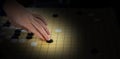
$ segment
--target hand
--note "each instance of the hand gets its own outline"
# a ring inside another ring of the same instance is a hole
[[[43,40],[50,40],[50,36],[49,38],[50,33],[47,27],[47,25],[46,21],[42,16],[34,14],[27,10],[21,5],[15,1],[13,2],[5,2],[4,7],[4,11],[6,12],[7,16],[8,17],[10,22],[14,25],[18,27],[20,27],[28,31],[33,33],[39,38]]]

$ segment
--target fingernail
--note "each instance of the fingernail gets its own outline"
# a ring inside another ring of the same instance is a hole
[[[51,39],[49,35],[48,34],[48,39],[46,39],[47,41]]]
[[[52,40],[50,39],[49,39],[47,40]]]

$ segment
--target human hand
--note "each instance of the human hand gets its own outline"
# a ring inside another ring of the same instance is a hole
[[[49,38],[50,33],[47,27],[47,22],[46,21],[42,16],[34,14],[27,10],[21,5],[15,1],[13,2],[9,2],[11,3],[7,2],[5,3],[4,6],[4,11],[6,12],[7,16],[8,17],[10,22],[14,25],[18,27],[22,27],[21,28],[33,33],[39,38],[43,40],[48,40],[46,41],[50,40],[50,36]]]

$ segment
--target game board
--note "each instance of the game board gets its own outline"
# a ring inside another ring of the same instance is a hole
[[[62,9],[59,10],[59,8],[28,8],[28,10],[33,11],[31,12],[39,14],[43,16],[47,19],[48,25],[48,27],[51,33],[51,35],[50,35],[54,42],[52,43],[48,43],[45,41],[43,41],[34,36],[33,35],[32,39],[26,39],[26,37],[28,33],[28,32],[22,29],[20,35],[18,39],[11,39],[11,37],[16,29],[20,29],[18,28],[17,28],[12,25],[11,25],[7,27],[2,27],[2,31],[1,31],[2,33],[1,34],[5,36],[5,42],[4,40],[1,40],[2,43],[4,41],[4,44],[8,45],[13,48],[14,48],[16,49],[12,51],[18,50],[17,51],[16,53],[15,51],[15,55],[19,56],[14,58],[22,58],[41,59],[39,58],[46,59],[64,59],[68,58],[71,59],[75,58],[79,58],[81,56],[77,56],[81,54],[82,54],[82,45],[78,45],[83,42],[82,41],[81,39],[78,39],[82,42],[77,43],[76,39],[77,39],[75,32],[74,34],[75,30],[75,29],[69,21],[65,19],[70,19],[70,17],[67,17],[65,13],[66,10]],[[1,17],[1,26],[3,26],[8,19],[5,17]],[[10,55],[12,53],[11,51]],[[69,10],[68,12],[70,12]],[[79,35],[81,35],[80,33]]]
[[[27,37],[27,40],[26,37],[28,34],[29,33],[24,30],[20,30],[20,28],[17,28],[12,25],[9,25],[9,22],[6,21],[9,20],[5,17],[0,16],[0,56],[2,55],[4,57],[0,57],[1,59],[3,58],[4,59],[110,59],[110,58],[114,59],[118,59],[117,56],[116,56],[119,50],[120,49],[117,49],[116,45],[120,45],[119,44],[115,42],[119,42],[120,41],[116,38],[120,37],[115,33],[119,33],[119,28],[118,30],[116,19],[114,10],[111,8],[26,8],[30,11],[34,13],[39,14],[46,18],[46,19],[48,23],[48,27],[51,33],[51,35],[50,35],[54,42],[52,43],[48,43],[39,39],[33,35],[32,37]],[[17,32],[16,35],[20,36],[18,37],[12,35],[15,34],[15,30]],[[17,39],[11,39],[11,37],[14,38],[19,38]],[[7,23],[7,25],[3,25],[6,23]]]

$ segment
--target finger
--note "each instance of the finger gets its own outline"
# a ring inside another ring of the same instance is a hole
[[[35,36],[39,37],[40,39],[44,40],[46,38],[43,38],[41,34],[37,32],[35,28],[33,28],[35,27],[29,24],[26,26],[25,27],[23,23],[22,25],[17,23],[13,21],[12,23],[14,23],[12,24],[23,29],[28,31],[30,33],[31,32],[35,34]]]
[[[34,14],[32,15],[42,21],[45,25],[48,25],[46,19],[42,16]]]
[[[48,35],[50,35],[50,31],[48,29],[46,25],[44,25],[42,21],[36,18],[33,20],[35,20],[41,25]]]
[[[23,29],[28,31],[30,33],[31,32],[35,34],[35,36],[39,37],[40,39],[44,40],[46,38],[43,38],[41,34],[36,31],[32,25],[30,26],[26,26],[26,27],[19,24],[9,19],[9,20],[15,27],[19,27]],[[29,28],[28,29],[28,27],[29,27]]]
[[[50,39],[49,38],[45,31],[44,31],[42,27],[39,27],[35,24],[33,24],[36,29],[45,39],[46,40]]]
[[[45,38],[37,31],[36,30],[34,26],[32,25],[26,27],[22,26],[22,27],[26,29],[30,32],[34,33],[35,35],[36,36],[41,39],[44,40]]]
[[[40,32],[36,30],[32,24],[27,24],[29,23],[28,21],[26,25],[25,23],[20,24],[22,23],[17,23],[11,20],[11,21],[14,25],[22,28],[30,32],[33,32],[35,35],[36,36],[43,40],[47,39],[46,38],[42,36],[45,36],[40,34],[42,33],[38,33]]]
[[[38,25],[40,24],[35,21],[36,20],[31,19],[31,22],[32,24],[41,35],[42,33],[42,36],[46,39],[44,40],[49,40],[49,38],[50,40],[49,35],[47,35],[47,34],[43,28],[42,29],[41,25]]]

